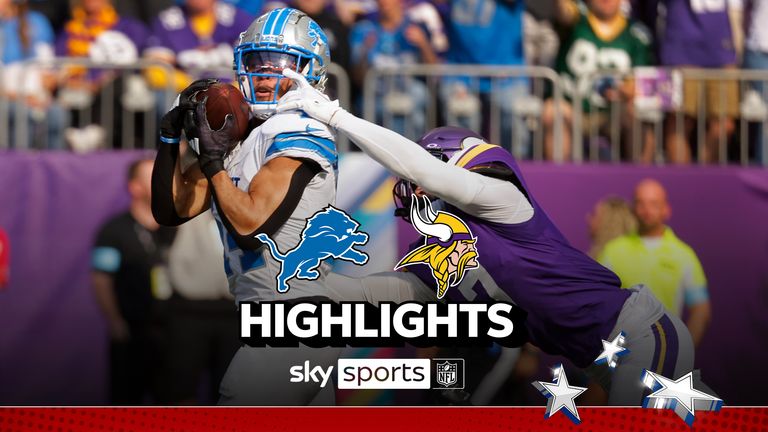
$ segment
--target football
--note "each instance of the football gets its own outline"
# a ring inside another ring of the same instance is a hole
[[[206,107],[207,119],[210,126],[213,130],[219,130],[224,124],[226,115],[232,114],[234,119],[234,128],[235,134],[232,138],[241,141],[247,137],[249,130],[250,108],[239,89],[229,84],[223,83],[217,83],[205,90],[196,94],[195,101],[201,101],[207,96]]]

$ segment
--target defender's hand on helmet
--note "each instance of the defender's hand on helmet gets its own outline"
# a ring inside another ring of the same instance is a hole
[[[178,143],[181,132],[189,123],[196,105],[194,98],[198,92],[205,90],[219,81],[215,79],[201,79],[192,83],[179,94],[176,105],[162,117],[160,124],[161,141],[168,143]]]
[[[224,170],[224,165],[223,161],[228,151],[236,145],[238,141],[231,138],[237,134],[233,132],[235,127],[233,114],[227,114],[223,126],[217,130],[212,130],[208,122],[205,105],[207,100],[207,97],[197,104],[195,112],[198,123],[199,154],[198,157],[199,164],[204,175],[209,179],[218,172]]]
[[[283,69],[283,75],[294,82],[294,88],[283,96],[279,101],[276,110],[278,113],[295,110],[299,110],[304,112],[311,117],[332,127],[337,128],[341,117],[341,113],[346,111],[338,105],[338,100],[331,102],[326,95],[314,88],[309,84],[304,76],[290,69]]]

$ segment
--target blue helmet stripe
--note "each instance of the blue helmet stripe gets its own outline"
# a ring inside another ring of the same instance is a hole
[[[274,30],[272,34],[281,35],[283,32],[287,23],[287,21],[294,9],[288,8],[284,8],[280,16],[276,21]]]
[[[274,23],[281,10],[281,9],[271,11],[263,28],[263,35],[267,35],[271,34],[271,30],[274,26]]]

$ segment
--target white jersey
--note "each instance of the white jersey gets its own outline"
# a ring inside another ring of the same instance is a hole
[[[281,252],[286,253],[298,244],[307,219],[328,206],[335,204],[337,180],[337,166],[338,156],[335,144],[335,136],[327,126],[298,112],[275,114],[253,131],[224,161],[227,173],[239,189],[248,191],[252,179],[265,164],[274,158],[285,156],[312,160],[318,163],[323,170],[314,177],[306,187],[297,207],[282,227],[271,237]],[[328,296],[324,278],[330,269],[330,264],[323,263],[318,269],[320,276],[317,280],[304,280],[296,278],[290,281],[290,290],[285,293],[278,293],[276,289],[276,277],[281,269],[281,263],[273,259],[266,246],[254,251],[245,251],[239,248],[224,226],[214,203],[211,210],[217,222],[224,246],[225,271],[229,281],[229,287],[237,302],[282,300],[310,296]]]

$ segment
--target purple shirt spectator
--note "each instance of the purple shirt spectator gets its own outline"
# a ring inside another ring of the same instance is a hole
[[[73,18],[65,24],[64,29],[57,39],[55,50],[57,56],[70,57],[89,57],[96,61],[119,64],[129,64],[135,62],[140,56],[141,51],[146,47],[147,37],[146,27],[138,20],[120,17],[111,6],[106,6],[100,12],[88,14],[81,8],[75,8],[72,13]]]
[[[174,59],[177,66],[183,69],[191,69],[199,71],[207,69],[231,69],[233,62],[233,46],[237,41],[241,32],[245,31],[254,19],[251,15],[227,3],[217,2],[214,6],[214,11],[216,23],[212,34],[208,37],[198,35],[193,29],[190,17],[185,7],[175,6],[163,11],[152,24],[152,35],[149,39],[147,54],[152,55],[156,54],[169,59]]]
[[[634,0],[633,5],[633,13],[640,18],[651,28],[657,28],[658,7],[661,2],[666,8],[666,21],[659,45],[661,64],[667,66],[694,66],[715,68],[736,64],[736,51],[734,46],[728,9],[728,0],[711,1],[693,0]]]

